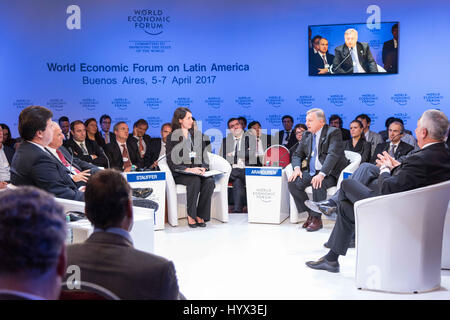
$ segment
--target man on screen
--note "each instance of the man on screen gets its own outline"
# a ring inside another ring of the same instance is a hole
[[[378,73],[377,64],[371,53],[368,43],[358,42],[358,33],[355,29],[351,28],[346,30],[344,36],[345,40],[345,44],[338,46],[335,50],[335,56],[332,68],[332,73],[340,74],[363,73]]]
[[[391,73],[398,73],[398,24],[393,25],[391,30],[393,37],[391,40],[384,42],[382,52],[382,59],[386,72]]]
[[[325,74],[329,74],[329,67],[333,62],[335,56],[328,52],[328,40],[322,37],[319,42],[318,50],[316,54],[312,56],[311,63],[310,68],[311,66],[310,73],[312,75]]]

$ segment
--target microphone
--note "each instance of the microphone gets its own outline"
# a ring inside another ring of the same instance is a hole
[[[398,137],[403,135],[403,132],[401,132],[401,133],[394,136],[393,139],[394,139]],[[387,141],[388,142],[392,142],[392,139],[388,138]]]
[[[109,169],[110,167],[110,162],[103,148],[101,146],[100,149],[102,153],[102,155],[104,155],[107,161],[108,167]]]
[[[353,48],[350,48],[349,51],[348,55],[341,61],[335,69],[335,70],[339,68],[346,60],[351,54],[351,50],[353,50]],[[333,65],[331,65],[329,69],[330,71],[330,73],[334,73],[333,70]]]

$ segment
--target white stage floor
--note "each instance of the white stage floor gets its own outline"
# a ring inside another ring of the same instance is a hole
[[[155,253],[173,261],[176,268],[180,291],[189,299],[217,300],[250,299],[260,300],[267,299],[283,300],[288,299],[416,299],[437,299],[450,300],[450,271],[442,271],[441,289],[433,292],[414,294],[393,294],[358,290],[354,283],[356,249],[349,249],[346,256],[339,259],[341,272],[336,274],[311,269],[305,266],[306,261],[318,259],[329,251],[323,246],[332,230],[334,222],[324,220],[324,228],[316,232],[307,232],[301,228],[301,224],[291,224],[287,218],[281,225],[257,224],[248,224],[246,214],[230,214],[228,223],[222,223],[215,220],[208,222],[206,228],[188,228],[186,219],[179,220],[179,227],[171,227],[166,224],[165,230],[155,231]]]

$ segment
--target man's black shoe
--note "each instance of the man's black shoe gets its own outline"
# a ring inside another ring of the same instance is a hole
[[[332,262],[325,259],[325,257],[321,257],[318,261],[310,261],[306,262],[307,266],[313,269],[320,270],[325,270],[329,272],[336,273],[340,272],[339,271],[339,265],[338,261],[334,261]]]
[[[327,200],[319,202],[315,202],[310,200],[305,200],[305,205],[310,209],[315,212],[322,213],[328,216],[332,215],[333,213],[337,212],[337,208],[334,203],[331,202]]]
[[[327,242],[323,244],[324,247],[330,249],[330,247],[328,243],[329,242]]]

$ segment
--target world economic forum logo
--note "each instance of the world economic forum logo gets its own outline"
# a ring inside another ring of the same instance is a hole
[[[310,108],[315,100],[315,98],[311,95],[301,95],[303,96],[299,96],[296,100],[297,102],[305,107]]]
[[[407,105],[408,101],[410,100],[410,96],[408,94],[398,93],[399,94],[394,94],[391,98],[392,100],[401,106],[403,106]]]
[[[160,35],[164,30],[167,25],[171,22],[171,17],[165,14],[163,10],[157,9],[159,10],[139,9],[134,9],[131,15],[128,15],[128,21],[135,29],[139,29],[152,36],[156,35]]]
[[[334,95],[330,95],[328,99],[328,101],[338,107],[339,107],[343,106],[344,102],[346,99],[347,98],[343,95],[341,94],[336,94]]]
[[[377,99],[378,101],[378,97],[374,94],[364,94],[359,97],[359,99],[360,101],[368,106],[374,106],[376,102]]]
[[[428,93],[424,95],[424,99],[432,105],[435,106],[437,106],[441,104],[441,101],[444,97],[439,93]]]

